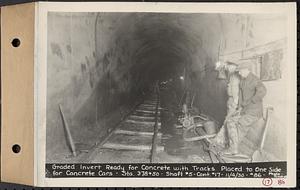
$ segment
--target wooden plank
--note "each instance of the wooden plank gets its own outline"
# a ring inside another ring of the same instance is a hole
[[[156,110],[155,106],[147,106],[141,105],[137,108],[144,110],[144,109],[147,110]]]
[[[120,127],[120,129],[125,130],[134,131],[149,132],[153,132],[154,128],[152,127],[150,127],[146,125],[140,125],[132,123],[123,123]]]
[[[151,145],[131,145],[116,143],[112,143],[108,142],[106,143],[101,147],[106,148],[120,150],[129,150],[146,151],[150,151],[151,149]]]
[[[264,54],[264,53],[279,49],[287,47],[286,46],[286,38],[284,38],[279,40],[278,40],[261,45],[247,48],[248,49],[241,49],[229,52],[224,52],[221,56],[220,54],[220,59],[225,60],[232,59],[239,60],[237,59],[248,58],[258,56]],[[242,55],[242,51],[243,53],[243,58]]]
[[[156,103],[154,104],[143,103],[138,106],[140,106],[151,107],[156,108]]]
[[[121,129],[118,129],[113,132],[116,134],[120,134],[135,135],[144,136],[148,136],[152,137],[154,134],[154,132],[150,132],[138,131],[125,130]],[[161,136],[162,136],[162,133],[159,133],[156,135]]]
[[[139,109],[139,108],[134,112],[136,113],[137,112],[144,113],[148,113],[155,114],[156,113],[155,110],[147,110]],[[160,110],[158,113],[160,114]]]
[[[156,105],[157,101],[146,101],[144,102],[143,103],[143,104]]]
[[[138,121],[130,119],[126,119],[125,122],[129,123],[140,124],[141,125],[154,126],[155,122],[153,121]]]
[[[152,143],[152,138],[146,138],[143,136],[135,136],[124,134],[113,134],[107,142],[108,143],[126,144],[127,145],[151,145]]]
[[[147,109],[152,109],[156,110],[156,106],[154,105],[155,106],[149,105],[144,105],[142,104],[138,106],[138,108]],[[158,110],[162,110],[162,108],[160,107],[158,107]]]
[[[15,183],[30,185],[34,185],[34,109],[34,53],[35,21],[35,3],[24,4],[1,7],[1,78],[2,108],[1,137],[1,181]],[[20,46],[16,47],[12,47],[12,40],[17,37],[20,41]],[[12,147],[17,143],[21,148],[19,153],[14,153]]]
[[[155,120],[155,117],[153,116],[143,116],[131,115],[130,114],[129,119],[136,120],[134,119],[140,120],[144,120],[151,121]]]
[[[119,150],[126,150],[143,151],[149,151],[153,148],[152,147],[151,145],[127,145],[125,144],[113,143],[108,142],[104,144],[103,147],[104,148],[114,149]],[[164,147],[162,146],[157,146],[157,151],[160,152],[164,151]]]
[[[151,106],[155,107],[156,105],[156,103],[147,103],[145,102],[140,105],[147,106]]]
[[[66,139],[70,148],[72,152],[73,156],[77,156],[76,151],[76,149],[75,144],[70,131],[68,123],[64,115],[63,109],[61,105],[59,105],[60,112],[63,123],[64,130],[66,134]]]
[[[141,117],[139,116],[143,117],[147,117],[151,118],[155,117],[155,115],[150,113],[143,113],[139,112],[135,112],[131,114],[131,116],[136,117]]]
[[[139,106],[138,109],[142,110],[146,110],[155,112],[155,107],[143,107]]]
[[[150,113],[145,113],[137,112],[133,112],[135,113],[130,114],[134,116],[139,116],[150,117],[154,117],[154,114]]]
[[[151,117],[147,117],[133,116],[132,115],[127,118],[129,120],[133,120],[139,122],[139,121],[150,122],[154,122],[155,120],[156,119],[152,117],[151,119]],[[159,117],[158,120],[160,122],[161,122]]]
[[[156,102],[155,104],[143,103],[138,106],[143,106],[154,107],[155,109],[156,105]]]
[[[103,147],[108,148],[118,149],[135,150],[150,150],[152,146],[152,138],[146,138],[143,136],[135,136],[120,134],[113,134],[105,144],[103,144]]]

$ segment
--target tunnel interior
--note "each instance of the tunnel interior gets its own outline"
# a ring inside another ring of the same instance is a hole
[[[218,74],[214,69],[215,63],[222,58],[222,53],[245,48],[279,39],[286,34],[280,25],[285,19],[277,15],[261,16],[244,14],[156,13],[108,13],[104,12],[94,13],[59,13],[55,12],[48,15],[47,100],[47,151],[53,155],[48,161],[52,161],[59,157],[59,153],[66,152],[67,148],[61,125],[61,120],[58,110],[58,103],[64,107],[75,140],[87,144],[92,144],[104,137],[110,129],[120,121],[123,116],[137,104],[156,82],[172,81],[178,103],[186,91],[194,96],[194,104],[201,112],[209,115],[222,124],[226,113],[226,81],[218,79]],[[266,35],[266,29],[262,29],[265,21],[269,23],[271,30],[276,32],[271,38]],[[61,142],[58,146],[57,142]]]
[[[222,89],[222,81],[217,81],[213,75],[217,74],[213,71],[214,63],[218,58],[218,54],[221,29],[220,22],[217,15],[183,14],[159,13],[161,14],[146,13],[142,14],[138,13],[104,14],[99,13],[96,17],[96,27],[100,28],[107,23],[108,27],[112,31],[108,40],[108,44],[104,43],[109,48],[108,52],[103,51],[103,44],[101,44],[101,38],[107,34],[105,30],[101,35],[101,28],[96,33],[97,42],[96,47],[96,55],[100,55],[99,62],[103,56],[104,70],[111,70],[107,73],[115,72],[114,67],[118,70],[123,70],[116,74],[118,78],[129,77],[129,84],[130,92],[127,92],[132,96],[139,96],[143,90],[147,88],[156,81],[160,81],[173,79],[179,89],[178,93],[183,93],[184,89],[195,89],[194,86],[205,85],[205,82],[201,83],[206,74],[212,76],[210,84],[213,89]],[[219,121],[225,116],[221,98],[223,91],[219,91],[221,96],[213,98],[209,93],[214,94],[216,92],[196,93],[200,96],[196,101],[203,96],[212,97],[211,102],[218,104],[210,107],[220,107],[214,114]],[[179,80],[181,76],[185,80]],[[119,60],[114,60],[117,56]]]

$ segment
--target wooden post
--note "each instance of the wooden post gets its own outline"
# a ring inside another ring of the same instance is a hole
[[[68,124],[64,116],[63,109],[62,111],[62,107],[60,104],[59,107],[62,119],[65,132],[66,132],[67,142],[69,145],[71,149],[73,156],[77,156],[76,152],[76,148],[72,137],[70,131]]]

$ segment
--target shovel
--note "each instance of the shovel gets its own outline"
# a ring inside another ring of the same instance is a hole
[[[271,108],[267,108],[267,118],[265,126],[263,133],[262,139],[261,142],[259,149],[254,152],[252,156],[252,162],[263,161],[265,160],[265,157],[263,153],[263,148],[266,136],[267,130],[270,124],[271,117],[273,112],[273,108],[269,107]]]

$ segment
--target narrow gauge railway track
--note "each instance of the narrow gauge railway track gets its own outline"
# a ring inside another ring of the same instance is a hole
[[[95,162],[107,162],[107,160],[110,162],[120,162],[118,155],[124,154],[129,155],[128,160],[125,158],[121,158],[121,162],[135,162],[134,160],[139,155],[146,155],[142,160],[140,159],[136,162],[140,162],[149,163],[155,162],[156,153],[164,150],[164,146],[161,145],[161,139],[162,133],[160,132],[161,124],[160,118],[161,110],[160,104],[159,91],[158,87],[154,87],[156,88],[145,98],[143,102],[136,107],[119,125],[110,132],[104,140],[96,145],[90,153],[85,157],[84,162]]]

